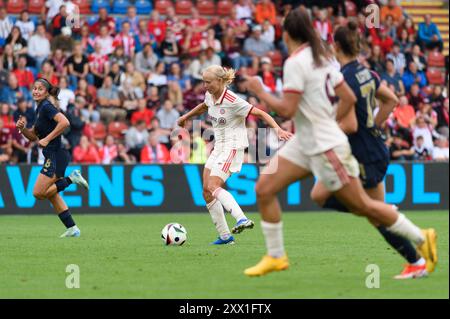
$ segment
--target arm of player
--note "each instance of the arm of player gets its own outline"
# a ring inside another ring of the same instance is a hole
[[[262,120],[272,128],[276,130],[277,135],[280,140],[288,140],[292,137],[292,133],[289,132],[282,129],[271,116],[267,113],[257,108],[253,107],[252,108],[249,114],[253,115],[261,119]]]
[[[17,122],[16,123],[16,127],[22,135],[26,137],[27,139],[31,141],[35,141],[39,139],[38,138],[34,131],[34,127],[30,128],[32,129],[27,129],[26,126],[26,120],[23,116],[19,116],[19,118]]]
[[[177,123],[180,127],[184,127],[186,121],[193,117],[200,115],[206,112],[207,112],[208,108],[206,104],[204,103],[202,103],[198,105],[193,109],[178,119]]]
[[[55,115],[53,119],[57,122],[57,125],[53,131],[49,133],[46,137],[38,141],[39,145],[42,147],[46,147],[53,139],[62,134],[65,129],[70,126],[70,123],[66,116],[60,112]]]
[[[356,96],[346,82],[343,82],[335,88],[335,93],[339,98],[336,115],[336,121],[339,123],[346,116],[351,112],[355,113],[355,104],[357,100]]]
[[[292,118],[296,113],[301,96],[302,92],[283,92],[283,96],[280,98],[276,97],[269,93],[264,91],[261,81],[256,77],[246,77],[246,86],[249,91],[253,93],[261,100],[265,102],[270,109],[274,111],[280,116],[287,118]]]
[[[379,110],[375,118],[375,123],[377,127],[381,127],[388,118],[390,114],[398,103],[398,99],[396,95],[385,85],[381,84],[378,89],[376,93],[376,98],[378,98],[380,102],[379,105]]]
[[[358,124],[357,120],[356,113],[354,110],[353,112],[349,112],[338,124],[341,129],[345,134],[349,134],[356,133],[358,129]]]

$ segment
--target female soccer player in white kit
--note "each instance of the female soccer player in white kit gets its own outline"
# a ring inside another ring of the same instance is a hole
[[[203,196],[220,237],[212,244],[227,244],[234,243],[234,238],[231,233],[239,233],[248,228],[253,228],[254,222],[247,218],[238,204],[231,194],[222,187],[231,174],[240,171],[244,158],[244,150],[249,146],[245,123],[247,116],[251,114],[261,119],[277,132],[279,139],[287,140],[293,135],[281,129],[270,115],[254,107],[227,88],[234,80],[235,74],[234,69],[226,69],[217,65],[212,65],[203,72],[203,80],[206,90],[205,101],[178,119],[178,125],[182,128],[188,119],[206,112],[213,125],[215,142],[214,149],[206,162],[203,174]],[[238,221],[230,233],[224,213],[224,208]]]
[[[305,9],[294,9],[285,18],[283,37],[291,56],[284,64],[284,92],[281,100],[265,92],[257,78],[248,78],[247,88],[252,91],[272,109],[282,116],[289,118],[294,117],[296,130],[294,137],[287,143],[269,163],[267,168],[272,171],[276,170],[276,174],[261,174],[256,186],[258,204],[262,217],[261,224],[266,243],[267,253],[258,264],[244,271],[247,276],[259,276],[274,271],[286,270],[290,265],[284,249],[280,208],[276,194],[293,182],[313,174],[330,192],[353,213],[368,217],[384,226],[390,231],[413,242],[426,260],[435,259],[436,247],[435,242],[430,242],[421,230],[402,214],[398,213],[392,206],[370,198],[365,192],[358,177],[359,173],[358,163],[352,154],[347,137],[339,127],[337,122],[354,110],[355,96],[343,79],[343,75],[333,67]],[[333,99],[339,97],[336,117],[333,111]]]

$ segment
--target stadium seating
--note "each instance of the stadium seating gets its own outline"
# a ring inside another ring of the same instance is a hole
[[[228,16],[230,13],[233,6],[233,2],[228,0],[219,0],[217,3],[217,14],[223,16]]]
[[[89,124],[91,130],[93,135],[93,138],[97,140],[103,141],[107,134],[107,131],[105,126],[102,122],[98,122],[96,123],[94,122]]]
[[[175,8],[176,14],[183,15],[190,15],[193,5],[191,1],[192,0],[176,0],[175,4]]]
[[[73,3],[78,6],[80,14],[91,14],[90,5],[90,1],[88,0],[72,0]]]
[[[168,0],[155,0],[155,10],[156,10],[161,14],[166,14],[166,11],[168,7],[173,7],[173,5],[172,1]]]
[[[445,76],[443,72],[438,69],[428,69],[426,74],[429,84],[438,85],[443,85],[445,82]]]
[[[24,0],[8,0],[6,3],[6,9],[8,13],[13,14],[17,14],[26,9],[26,5]]]
[[[127,8],[132,5],[130,3],[128,0],[115,0],[113,3],[112,13],[117,14],[124,14],[127,12]]]
[[[152,10],[152,4],[150,1],[146,0],[136,0],[135,4],[136,10],[138,14],[150,14],[150,13]]]
[[[108,134],[113,136],[116,139],[122,139],[124,136],[124,134],[128,128],[127,124],[124,124],[126,123],[115,121],[117,122],[111,122],[108,126]]]
[[[98,16],[94,15],[86,17],[87,24],[90,26],[91,26],[98,20]]]
[[[28,5],[28,9],[29,13],[34,14],[40,14],[42,10],[42,9],[45,5],[45,0],[29,0]]]
[[[201,15],[214,15],[215,13],[215,3],[211,0],[201,0],[197,1],[197,9]]]
[[[94,13],[98,13],[101,7],[102,8],[106,8],[107,12],[110,13],[111,11],[110,3],[109,0],[92,0],[91,11]]]
[[[441,68],[445,67],[445,59],[444,55],[438,52],[433,52],[430,52],[427,59],[427,63],[428,67],[434,67]]]

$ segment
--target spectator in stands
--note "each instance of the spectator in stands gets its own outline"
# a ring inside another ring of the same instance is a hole
[[[104,25],[100,27],[100,32],[98,36],[94,38],[94,51],[97,44],[101,45],[100,46],[100,53],[103,55],[107,55],[111,54],[114,50],[114,41],[113,37],[109,34],[107,26]]]
[[[189,75],[192,79],[194,84],[198,82],[204,81],[203,80],[203,75],[202,77],[203,72],[210,64],[207,60],[206,56],[206,52],[204,50],[199,53],[198,57],[193,60],[189,66],[188,70],[187,71]]]
[[[0,6],[0,45],[3,46],[5,42],[6,39],[11,32],[13,25],[12,21],[8,15],[7,14],[6,8],[2,6],[1,8]]]
[[[163,106],[156,114],[156,116],[159,120],[159,127],[163,129],[171,131],[175,128],[177,124],[176,124],[178,119],[180,116],[179,112],[175,110],[173,104],[170,100],[166,100],[163,105]]]
[[[409,147],[407,143],[403,140],[401,136],[397,135],[395,135],[391,144],[389,149],[390,153],[391,160],[395,161],[408,160],[412,159],[415,153],[415,151],[413,147]]]
[[[151,121],[155,115],[153,110],[147,108],[147,102],[144,98],[138,100],[138,108],[134,111],[133,112],[131,116],[131,124],[134,125],[139,121],[143,120],[146,124],[147,129],[151,129]]]
[[[437,108],[436,111],[438,116],[438,120],[436,128],[439,133],[440,134],[448,138],[449,136],[449,98],[445,98],[443,102],[443,106],[441,108]]]
[[[167,28],[171,28],[174,33],[176,40],[179,41],[182,39],[184,30],[186,26],[183,21],[176,13],[174,7],[168,7],[166,10],[166,17],[165,21],[166,25]]]
[[[251,63],[254,70],[257,70],[260,62],[259,59],[264,56],[267,56],[269,52],[271,52],[274,48],[273,43],[269,43],[261,39],[261,35],[262,29],[260,25],[257,25],[252,28],[252,36],[246,39],[244,43],[244,51],[250,58]]]
[[[28,45],[26,40],[25,39],[22,35],[20,30],[17,26],[13,26],[11,32],[6,39],[5,44],[10,44],[12,47],[14,56],[18,57],[18,56],[23,54],[27,54],[28,50],[27,45]]]
[[[128,152],[136,158],[136,160],[140,162],[141,152],[142,149],[145,145],[147,143],[149,134],[147,130],[145,121],[140,120],[135,125],[131,126],[127,131],[125,135],[125,139],[126,145],[129,150]]]
[[[125,67],[128,62],[132,61],[132,59],[124,54],[124,50],[123,46],[119,45],[117,46],[116,46],[112,54],[109,55],[109,61],[110,65],[115,64],[117,63],[122,71],[125,71],[126,67]]]
[[[112,82],[112,77],[106,76],[103,82],[102,86],[97,92],[97,97],[99,108],[101,120],[108,124],[115,120],[120,121],[124,121],[126,117],[127,112],[121,107],[121,102],[119,98],[119,93],[118,89]]]
[[[278,78],[273,70],[272,62],[269,57],[265,57],[261,58],[261,63],[260,72],[258,72],[258,76],[260,77],[265,89],[269,92],[273,94],[280,94],[282,90],[282,84],[280,79]]]
[[[109,76],[112,78],[113,82],[113,84],[117,86],[118,88],[120,85],[120,80],[122,76],[123,72],[124,73],[122,69],[117,62],[113,62],[111,66],[111,69],[108,75]],[[124,67],[123,69],[125,69]]]
[[[88,59],[89,61],[90,72],[94,75],[94,84],[97,88],[101,87],[105,77],[108,75],[110,67],[107,55],[102,54],[101,47],[100,43],[95,43],[95,52],[90,55]]]
[[[371,69],[377,73],[381,75],[384,71],[384,66],[385,64],[380,45],[375,45],[374,47],[373,45],[371,56],[368,61],[370,68]]]
[[[183,106],[185,110],[190,110],[194,108],[196,106],[204,101],[205,95],[205,91],[202,82],[195,82],[191,90],[184,92],[183,97]]]
[[[18,81],[18,85],[21,87],[25,87],[29,89],[30,89],[33,84],[34,80],[34,76],[31,70],[26,66],[27,64],[27,56],[25,55],[20,55],[17,64],[17,68],[12,72],[16,77]]]
[[[411,90],[410,89],[412,84],[417,83],[419,86],[421,88],[427,85],[427,81],[425,75],[422,71],[419,71],[415,62],[411,61],[408,66],[410,67],[404,72],[402,79],[406,90],[407,91]]]
[[[121,82],[119,90],[124,96],[125,100],[130,99],[134,100],[139,99],[144,97],[145,88],[146,88],[145,84],[145,80],[143,76],[140,72],[136,71],[134,65],[131,61],[126,63],[126,71],[122,75],[120,80]]]
[[[408,93],[408,100],[409,100],[411,105],[413,106],[415,110],[418,110],[419,108],[420,103],[422,103],[424,98],[420,89],[419,85],[417,83],[413,83],[411,87],[409,92]]]
[[[155,86],[157,87],[160,94],[160,96],[165,96],[167,92],[168,80],[167,76],[165,73],[165,64],[163,61],[159,61],[156,66],[155,68],[155,72],[151,73],[147,79],[147,82],[149,86]]]
[[[412,127],[413,127],[416,120],[416,114],[414,108],[408,104],[408,100],[406,96],[402,96],[399,100],[399,105],[395,108],[393,113],[396,120],[399,126],[399,130],[403,130],[403,135],[407,135]]]
[[[432,155],[433,160],[440,161],[448,161],[449,159],[449,146],[448,139],[444,137],[443,137],[436,139],[436,144],[433,148]]]
[[[170,64],[178,61],[179,48],[173,31],[170,27],[166,29],[165,36],[165,37],[161,44],[160,49],[162,53],[164,62],[167,64]]]
[[[51,52],[50,42],[47,37],[46,33],[46,29],[44,24],[38,24],[36,31],[30,38],[28,42],[28,55],[34,59],[36,63],[36,70],[40,70],[43,62],[50,56]]]
[[[419,45],[414,45],[411,52],[407,56],[407,64],[409,65],[410,62],[415,62],[418,71],[422,71],[426,73],[427,65],[425,58],[422,53]]]
[[[223,44],[223,48],[225,56],[225,64],[230,65],[233,69],[238,70],[243,66],[248,66],[248,61],[241,53],[241,46],[234,34],[234,30],[230,28],[231,29],[226,29],[225,33],[222,40]]]
[[[100,121],[100,112],[96,109],[94,104],[92,103],[88,103],[88,102],[83,96],[79,95],[77,95],[75,100],[75,104],[80,111],[82,120],[86,123],[88,123],[92,122],[96,123]]]
[[[168,83],[172,82],[178,84],[182,91],[188,90],[192,87],[191,86],[190,80],[188,76],[182,74],[180,65],[177,63],[172,63],[170,66],[169,73],[167,77]]]
[[[224,30],[222,30],[222,33],[227,31],[224,31],[228,29],[233,29],[235,37],[236,37],[239,43],[243,44],[243,43],[246,38],[248,34],[249,28],[248,24],[243,20],[237,18],[237,12],[235,8],[233,7],[230,12],[230,16],[228,20],[225,20],[225,25],[223,25]]]
[[[89,27],[88,25],[83,25],[81,28],[80,35],[78,39],[76,39],[80,42],[84,52],[88,55],[94,52],[94,38],[90,32]]]
[[[155,39],[159,46],[162,43],[166,36],[166,30],[167,26],[166,21],[162,20],[158,11],[157,10],[153,10],[150,15],[150,20],[148,21],[147,30],[149,34],[153,35]]]
[[[83,116],[83,111],[87,101],[82,97],[80,96],[75,99],[74,103],[70,103],[67,108],[67,112],[65,113],[70,123],[70,130],[65,136],[69,143],[71,150],[80,143],[81,137],[83,134],[83,130],[86,123]]]
[[[157,86],[149,86],[148,90],[147,99],[147,108],[152,110],[155,111],[160,108],[161,104],[161,100],[158,88]]]
[[[12,154],[12,130],[9,128],[4,126],[4,122],[2,117],[0,117],[0,164],[9,162],[10,158]]]
[[[26,163],[31,164],[32,150],[35,144],[31,142],[17,130],[12,130],[12,149],[11,164]],[[26,102],[23,103],[26,105]]]
[[[206,50],[208,48],[213,48],[215,53],[220,54],[222,50],[221,42],[216,38],[215,32],[214,28],[210,27],[207,31],[207,35],[206,38],[202,39],[200,44],[202,50]]]
[[[182,49],[183,54],[188,55],[189,55],[193,57],[199,56],[198,55],[201,50],[201,42],[202,38],[201,33],[195,33],[192,28],[187,26],[185,30],[185,34],[183,38],[180,42],[180,45]]]
[[[400,50],[400,44],[396,42],[393,46],[392,48],[392,52],[387,54],[385,59],[390,59],[393,61],[394,65],[395,71],[402,75],[406,66],[406,60],[405,56]]]
[[[423,136],[417,136],[415,139],[414,146],[414,150],[415,154],[414,155],[414,159],[417,160],[425,161],[430,159],[432,150],[427,149],[424,145],[424,141]]]
[[[125,21],[129,23],[130,25],[130,29],[131,33],[135,34],[138,32],[139,28],[140,19],[138,15],[137,16],[137,11],[135,6],[129,6],[127,9],[127,13],[123,21]]]
[[[42,65],[41,72],[36,76],[39,78],[43,78],[50,82],[52,85],[57,86],[58,86],[59,80],[55,73],[54,68],[51,62],[49,61],[45,61]]]
[[[272,25],[275,25],[277,22],[276,18],[277,12],[275,6],[272,1],[268,0],[261,0],[256,4],[255,11],[255,19],[256,23],[261,24],[266,20],[269,20]]]
[[[409,54],[412,50],[414,43],[415,42],[413,38],[411,41],[411,37],[408,33],[407,30],[403,29],[400,34],[398,41],[400,47],[400,51],[405,54]],[[415,37],[415,35],[412,35],[412,37]]]
[[[382,7],[381,10],[381,22],[384,23],[387,18],[387,16],[392,16],[393,20],[396,25],[400,25],[402,24],[404,19],[402,9],[397,3],[397,0],[388,0],[388,4],[387,5]]]
[[[383,25],[383,26],[386,30],[387,35],[392,39],[395,41],[397,40],[397,27],[394,23],[392,16],[388,15]]]
[[[147,30],[147,21],[145,20],[140,20],[138,25],[138,29],[135,34],[136,52],[140,52],[143,48],[146,43],[150,43],[153,49],[155,50],[159,50],[158,45],[155,38],[153,34],[149,33]]]
[[[414,141],[418,136],[422,136],[424,140],[424,147],[430,150],[433,149],[433,144],[432,129],[430,125],[428,124],[423,116],[417,116],[415,125],[412,130],[412,134]]]
[[[154,71],[156,66],[158,62],[158,57],[154,52],[152,46],[150,42],[146,42],[148,43],[145,43],[142,51],[137,53],[134,61],[136,68],[137,71],[143,74],[144,78],[148,78],[149,74]]]
[[[48,25],[60,11],[60,7],[64,4],[67,14],[71,14],[75,12],[75,5],[72,1],[68,0],[47,0],[45,3],[45,7],[42,8],[42,15],[45,15],[45,9],[48,8],[47,17],[47,23]]]
[[[431,106],[430,99],[426,97],[423,101],[423,103],[419,104],[419,109],[416,113],[416,117],[423,117],[430,128],[434,130],[437,124],[438,118],[438,116],[436,112]]]
[[[32,98],[30,92],[28,88],[19,86],[17,78],[14,73],[10,73],[8,80],[8,85],[1,88],[0,102],[5,103],[9,105],[17,105],[20,98],[24,98],[30,107],[32,103]]]
[[[210,47],[208,47],[205,52],[206,52],[206,63],[209,65],[222,65],[222,62],[220,56],[215,52],[214,48]]]
[[[236,18],[242,20],[246,20],[246,23],[250,23],[253,19],[253,15],[256,8],[252,0],[238,0],[234,7],[236,10]]]
[[[192,30],[193,34],[193,37],[202,37],[202,33],[207,31],[209,27],[210,23],[206,18],[201,17],[196,7],[193,6],[191,10],[191,15],[186,19],[184,21],[185,26]]]
[[[59,83],[59,85],[60,91],[58,95],[59,107],[65,113],[69,104],[70,103],[74,103],[75,101],[75,96],[74,91],[71,90],[68,86],[68,81],[67,77],[61,77]]]
[[[129,22],[125,20],[122,24],[122,30],[119,34],[118,33],[114,39],[113,45],[116,47],[118,46],[122,46],[123,47],[125,56],[132,58],[134,57],[136,46],[134,37],[131,32],[131,26]]]
[[[60,49],[63,51],[65,56],[71,54],[75,45],[75,42],[72,36],[72,31],[71,27],[67,26],[63,27],[60,34],[56,36],[55,35],[51,41],[51,47],[52,51],[54,51]]]
[[[20,14],[19,18],[16,22],[15,24],[21,31],[23,38],[28,41],[31,36],[34,32],[35,28],[34,22],[30,20],[28,11],[27,10],[23,10]]]
[[[92,85],[88,83],[86,79],[81,78],[78,82],[78,86],[75,92],[75,97],[83,97],[86,102],[85,108],[86,112],[82,112],[86,122],[100,122],[100,114],[96,109],[97,99],[97,95],[96,88]]]
[[[99,14],[98,20],[92,25],[90,29],[91,33],[95,34],[96,35],[100,35],[101,29],[104,26],[108,27],[107,28],[107,33],[110,35],[115,33],[115,29],[116,27],[114,18],[108,15],[106,8],[103,7],[99,9],[99,11],[98,16]]]
[[[18,121],[20,116],[24,117],[26,120],[26,128],[31,128],[34,124],[36,118],[36,114],[35,112],[27,100],[23,98],[19,98],[17,101],[17,109],[14,111],[13,116],[13,121],[16,122]]]
[[[16,68],[17,66],[16,62],[16,58],[14,54],[13,47],[11,44],[7,44],[4,48],[3,53],[0,57],[0,69],[10,72]]]
[[[441,35],[438,28],[435,23],[431,22],[431,15],[426,13],[424,20],[426,21],[419,23],[418,33],[417,36],[417,40],[423,51],[425,48],[429,49],[433,49],[437,47],[439,51],[443,51],[443,43]]]
[[[2,103],[0,107],[0,117],[2,118],[3,122],[3,127],[12,129],[15,125],[14,124],[12,113],[12,111],[9,105],[5,103]]]
[[[88,137],[83,135],[81,137],[79,145],[76,146],[73,151],[73,159],[74,163],[92,164],[96,164],[100,163],[100,158],[99,153],[95,145],[89,141]]]
[[[99,149],[99,153],[100,159],[102,164],[108,164],[106,165],[113,163],[119,155],[118,151],[118,147],[115,142],[114,137],[111,135],[107,135],[109,136],[106,136],[104,145]]]
[[[406,17],[403,22],[397,29],[397,37],[400,38],[401,36],[402,31],[404,30],[406,31],[408,35],[412,35],[415,36],[416,34],[416,30],[414,24],[414,23],[411,17]]]
[[[322,40],[328,42],[328,43],[332,43],[333,39],[332,38],[333,33],[333,29],[331,21],[328,17],[327,9],[323,9],[318,12],[318,15],[313,24],[315,29],[316,29],[320,36]]]
[[[388,35],[388,30],[382,26],[381,27],[379,31],[380,33],[379,44],[380,46],[384,56],[391,52],[392,49],[394,44],[394,40]]]
[[[444,103],[445,98],[444,97],[442,92],[442,88],[440,85],[436,85],[432,88],[432,92],[430,98],[431,101],[430,101],[432,108],[436,111],[442,108]]]
[[[385,72],[381,74],[381,79],[386,81],[388,85],[393,85],[395,89],[395,94],[398,96],[402,96],[406,94],[405,89],[400,75],[396,70],[394,66],[394,62],[393,60],[388,58],[386,61],[386,70]]]
[[[77,83],[82,79],[86,79],[90,84],[94,84],[94,78],[89,72],[89,62],[87,57],[83,53],[83,49],[81,44],[77,43],[74,47],[73,54],[67,59],[66,64],[68,72],[70,82],[70,86],[72,89],[76,89]]]
[[[53,53],[51,58],[51,62],[52,62],[55,69],[55,74],[56,72],[57,77],[66,76],[67,76],[67,69],[66,65],[67,57],[66,57],[61,49],[56,49]]]
[[[149,135],[148,140],[148,144],[143,147],[141,151],[140,160],[141,163],[148,164],[154,163],[163,164],[170,163],[170,154],[167,148],[164,144],[159,143],[159,138],[156,132],[152,131]]]
[[[59,10],[58,14],[56,14],[52,20],[50,28],[51,30],[51,34],[55,37],[61,34],[63,28],[67,26],[67,20],[68,14],[66,8],[68,8],[64,5],[59,6]]]

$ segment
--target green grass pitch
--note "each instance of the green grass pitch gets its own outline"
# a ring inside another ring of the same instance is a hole
[[[423,211],[406,214],[421,227],[435,227],[438,233],[439,263],[435,272],[429,278],[401,281],[391,279],[402,270],[404,262],[384,241],[378,233],[364,219],[337,213],[285,213],[283,217],[285,233],[285,242],[291,265],[289,270],[257,278],[248,278],[243,275],[243,270],[259,261],[265,250],[258,214],[248,214],[257,221],[256,227],[237,236],[235,245],[225,246],[213,246],[208,244],[217,237],[208,213],[187,214],[78,215],[74,216],[82,232],[82,238],[57,238],[64,230],[57,216],[0,216],[0,298],[296,298],[449,298],[449,214],[445,211]],[[168,222],[179,222],[188,229],[188,240],[183,247],[165,247],[160,237],[160,230]],[[77,264],[80,270],[80,289],[68,289],[65,284],[67,275],[66,266],[70,264]],[[367,275],[366,268],[368,264],[377,264],[380,270],[380,288],[368,289],[365,284]],[[227,216],[230,227],[234,223],[231,217]]]

